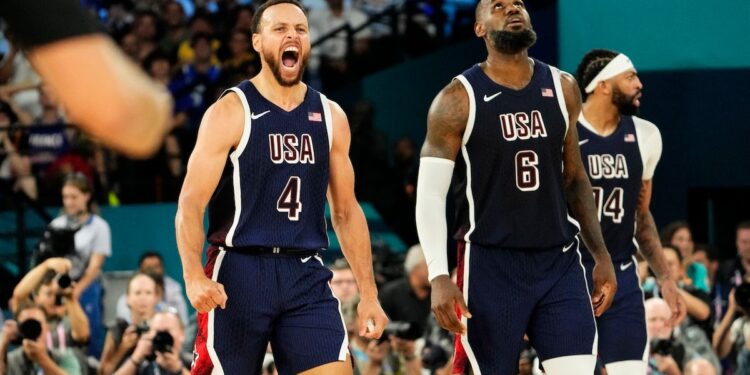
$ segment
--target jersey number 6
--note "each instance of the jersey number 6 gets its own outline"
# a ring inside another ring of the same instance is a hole
[[[277,201],[277,211],[287,213],[288,219],[292,221],[299,221],[299,214],[302,210],[302,204],[300,201],[300,187],[301,181],[298,176],[291,176]]]
[[[538,163],[538,156],[534,151],[528,150],[518,151],[515,157],[516,185],[520,191],[536,191],[539,187],[539,171],[537,167]]]

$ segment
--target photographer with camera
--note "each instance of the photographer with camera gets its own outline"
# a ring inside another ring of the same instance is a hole
[[[102,345],[100,337],[103,329],[102,322],[102,297],[104,292],[100,279],[100,273],[106,257],[111,256],[111,236],[110,227],[104,219],[90,211],[90,207],[92,196],[92,189],[86,176],[81,173],[74,173],[65,178],[62,189],[63,214],[53,220],[49,226],[57,230],[75,229],[74,238],[74,252],[67,249],[52,249],[55,253],[66,252],[63,256],[72,262],[70,276],[76,283],[73,289],[74,298],[79,299],[89,320],[91,334],[89,353],[95,357],[99,357]]]
[[[750,318],[747,317],[750,310],[750,284],[745,277],[745,280],[729,293],[727,309],[719,325],[715,330],[713,338],[713,345],[719,357],[723,359],[732,358],[736,357],[736,360],[730,360],[729,362],[736,364],[736,373],[741,374],[750,373]]]
[[[165,374],[173,375],[181,374],[185,375],[189,374],[189,362],[185,361],[185,356],[180,350],[184,340],[184,327],[178,315],[172,312],[159,312],[153,317],[150,323],[150,330],[141,336],[135,349],[126,362],[121,365],[114,375],[150,375]]]
[[[672,312],[668,304],[663,300],[659,298],[652,298],[644,302],[645,306],[648,337],[650,341],[650,351],[648,363],[653,375],[683,375],[680,366],[685,356],[685,349],[673,340]]]
[[[10,320],[5,322],[0,340],[0,373],[8,375],[36,375],[42,373],[49,375],[81,375],[80,363],[70,350],[53,349],[48,346],[48,339],[49,328],[44,308],[29,302],[22,302],[16,310],[16,322]],[[18,339],[21,340],[18,348],[8,352],[9,345]]]
[[[71,350],[79,361],[82,373],[88,374],[88,367],[86,359],[86,346],[90,337],[89,323],[84,311],[78,300],[73,297],[74,284],[68,274],[71,268],[71,262],[63,258],[49,258],[26,274],[14,289],[10,304],[11,309],[15,310],[23,303],[33,299],[34,303],[43,308],[47,317],[48,335],[45,339],[51,349]]]
[[[131,318],[129,322],[118,318],[108,331],[105,342],[99,374],[106,375],[111,374],[125,362],[134,351],[141,337],[149,331],[148,322],[156,313],[156,307],[161,298],[157,288],[157,283],[152,275],[143,273],[135,273],[129,280],[126,291],[127,297],[127,304],[131,313]]]

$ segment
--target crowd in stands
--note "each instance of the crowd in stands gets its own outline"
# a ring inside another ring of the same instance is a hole
[[[102,306],[101,270],[112,249],[108,223],[95,213],[94,205],[172,201],[176,200],[204,110],[226,89],[260,71],[260,57],[251,49],[252,19],[257,3],[237,1],[139,0],[92,0],[85,2],[125,53],[172,93],[175,103],[173,127],[160,152],[149,160],[131,160],[114,153],[69,125],[56,97],[40,79],[13,40],[12,30],[3,30],[0,47],[0,209],[10,207],[21,194],[46,206],[63,206],[63,212],[49,226],[62,232],[74,227],[73,243],[64,256],[34,259],[34,267],[15,285],[11,301],[0,301],[6,315],[0,336],[0,374],[29,374],[41,372],[52,374],[144,374],[189,372],[196,323],[183,296],[183,283],[165,274],[163,257],[157,252],[144,252],[116,306]],[[449,374],[453,353],[453,337],[438,326],[430,312],[430,289],[425,261],[416,235],[414,213],[418,151],[413,139],[403,138],[390,143],[373,125],[374,107],[362,100],[347,111],[352,129],[351,159],[355,167],[359,200],[372,202],[388,224],[410,248],[397,272],[378,275],[381,303],[392,322],[382,340],[365,340],[356,333],[358,292],[352,272],[343,259],[332,263],[332,289],[341,302],[357,374]],[[642,260],[637,267],[646,301],[645,310],[650,341],[649,358],[651,374],[677,375],[750,374],[750,231],[750,222],[739,223],[736,233],[736,257],[721,263],[712,247],[694,243],[688,222],[666,224],[662,232],[666,260],[680,287],[689,315],[677,325],[671,325],[669,308],[660,297],[658,283]],[[404,58],[429,52],[447,38],[441,0],[306,0],[313,43],[322,40],[312,51],[305,80],[318,89],[334,90],[363,75]],[[534,349],[528,346],[519,357],[519,375],[540,373]],[[273,357],[269,351],[263,373],[274,374]],[[104,322],[102,309],[116,311],[116,321]],[[342,27],[346,31],[321,39]]]
[[[34,257],[34,266],[14,287],[0,335],[0,374],[34,374],[40,371],[52,374],[184,374],[189,373],[197,323],[184,297],[182,282],[165,275],[165,260],[160,252],[144,251],[128,279],[124,294],[109,305],[103,306],[102,266],[111,252],[110,230],[106,221],[90,210],[91,192],[86,176],[74,173],[64,180],[62,191],[64,205],[61,215],[53,220]],[[688,314],[681,321],[673,322],[671,309],[660,297],[659,284],[642,259],[631,269],[638,274],[643,292],[649,344],[647,350],[650,375],[736,375],[750,373],[750,259],[750,220],[738,224],[736,231],[736,257],[720,263],[711,247],[694,243],[689,225],[685,222],[670,223],[662,229],[663,250],[671,275],[677,280]],[[356,374],[451,374],[454,336],[438,326],[430,309],[431,288],[427,275],[427,266],[420,244],[414,244],[399,261],[400,272],[377,275],[380,303],[391,320],[381,340],[370,340],[357,335],[358,288],[353,274],[344,258],[328,264],[332,272],[331,289],[341,303],[342,315],[349,334],[351,355],[354,360]],[[528,343],[519,357],[519,374],[541,374],[534,349]],[[274,374],[272,347],[268,349],[263,373]],[[105,322],[103,310],[113,311],[113,320]],[[69,243],[62,240],[66,230],[70,237]],[[598,373],[607,374],[603,366]]]

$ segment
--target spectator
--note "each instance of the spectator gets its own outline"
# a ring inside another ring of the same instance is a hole
[[[33,173],[38,179],[43,204],[59,204],[59,200],[52,198],[60,188],[63,175],[59,175],[57,165],[63,156],[71,152],[74,134],[75,130],[66,128],[66,120],[62,114],[60,105],[56,95],[48,85],[42,85],[39,89],[42,114],[34,120],[34,126],[29,128],[25,140],[20,149],[29,155]],[[91,175],[91,169],[86,164],[85,160],[81,159],[77,161],[77,165],[83,165],[81,171]]]
[[[184,41],[179,45],[177,54],[179,63],[182,65],[192,63],[195,59],[195,55],[192,38],[201,34],[209,36],[211,49],[211,63],[215,65],[220,63],[214,52],[220,49],[221,43],[216,39],[214,39],[214,27],[211,18],[207,13],[201,12],[197,12],[190,21],[190,32],[191,38]]]
[[[132,354],[116,371],[114,375],[128,375],[189,374],[190,359],[192,358],[192,353],[182,353],[181,349],[185,336],[184,327],[180,317],[175,314],[166,312],[155,313],[151,320],[149,331],[141,336]],[[164,345],[171,341],[164,337],[169,336],[173,342],[169,345]]]
[[[156,312],[156,306],[161,297],[157,289],[157,283],[152,275],[141,273],[136,273],[130,278],[127,288],[127,304],[131,313],[129,322],[118,318],[110,328],[106,337],[99,374],[111,374],[124,363],[133,352],[142,334],[148,331],[148,322]]]
[[[78,360],[80,369],[82,374],[88,374],[88,367],[86,357],[86,347],[90,335],[89,322],[78,300],[72,297],[72,285],[63,288],[66,282],[63,276],[68,274],[72,266],[70,260],[62,258],[49,258],[26,274],[16,286],[10,303],[11,309],[16,310],[25,303],[32,301],[43,309],[47,318],[46,323],[49,328],[45,337],[45,341],[50,349],[72,352]]]
[[[678,290],[686,305],[688,316],[695,321],[703,322],[708,320],[710,316],[710,296],[702,290],[694,287],[684,271],[681,253],[676,249],[670,245],[663,245],[665,259],[673,277],[676,279],[679,288]]]
[[[158,49],[157,39],[158,33],[157,26],[158,18],[156,14],[150,11],[140,11],[136,16],[134,25],[133,26],[133,33],[136,35],[138,52],[137,55],[137,61],[143,62],[147,56]]]
[[[175,110],[178,114],[182,111],[187,117],[186,127],[180,129],[181,147],[184,155],[190,155],[194,146],[200,122],[205,111],[217,96],[217,90],[221,72],[221,68],[213,62],[213,51],[211,47],[211,37],[207,34],[193,34],[191,45],[194,51],[194,61],[184,66],[170,85],[170,89],[175,99]]]
[[[6,34],[11,42],[10,50],[0,60],[0,97],[4,97],[3,101],[9,98],[17,104],[20,109],[34,117],[41,115],[41,108],[39,104],[39,94],[36,88],[39,84],[42,81],[22,51],[13,43],[13,37],[6,30]]]
[[[414,245],[408,251],[404,263],[405,277],[390,282],[384,285],[380,293],[380,300],[384,310],[394,324],[409,324],[409,337],[419,337],[423,336],[431,309],[430,293],[431,287],[427,276],[427,265],[420,245]],[[417,373],[421,369],[419,353],[415,340],[407,337],[401,338],[399,334],[392,333],[387,330],[384,334],[389,336],[391,350],[393,354],[398,356],[398,360],[391,365],[408,373]],[[374,351],[377,355],[383,348],[372,348],[368,347],[368,351]]]
[[[72,261],[70,276],[76,283],[73,289],[74,298],[79,299],[89,320],[91,336],[89,348],[89,354],[98,357],[101,349],[102,317],[102,297],[104,292],[100,278],[100,273],[106,258],[111,255],[111,234],[109,226],[106,221],[90,211],[91,198],[91,190],[88,179],[81,174],[77,173],[68,176],[64,181],[62,190],[63,202],[63,214],[52,221],[49,225],[54,228],[79,228],[75,234],[75,253],[66,257]]]
[[[229,39],[226,44],[229,50],[229,54],[222,64],[222,69],[223,81],[226,86],[233,86],[246,79],[254,77],[260,70],[260,60],[257,54],[252,48],[251,41],[251,34],[240,29],[236,29],[229,34]]]
[[[184,298],[181,284],[169,276],[165,274],[164,265],[164,259],[160,253],[153,251],[147,251],[140,255],[138,271],[142,273],[147,273],[158,278],[163,278],[164,292],[160,293],[162,297],[161,304],[157,306],[157,311],[165,311],[168,307],[177,311],[183,325],[188,325],[187,306]],[[117,306],[117,317],[130,322],[131,314],[127,301],[127,295],[125,294],[118,299]]]
[[[166,26],[166,31],[159,44],[161,51],[169,56],[176,56],[177,50],[180,44],[190,39],[190,33],[186,25],[186,16],[183,8],[179,1],[171,0],[166,2],[163,8],[163,16]]]
[[[253,8],[250,6],[241,6],[236,9],[235,17],[232,29],[243,32],[251,35],[253,31],[252,26],[252,22],[254,14]]]
[[[727,260],[722,263],[717,273],[714,294],[716,298],[714,302],[714,307],[717,312],[717,321],[719,321],[726,311],[729,293],[734,288],[738,287],[746,277],[750,268],[750,221],[744,221],[738,224],[736,231],[736,246],[737,250],[736,255],[733,259]]]
[[[673,341],[672,336],[673,327],[671,321],[672,312],[667,304],[664,300],[657,298],[653,298],[645,301],[645,306],[647,325],[647,330],[651,348],[652,348],[649,356],[649,366],[652,370],[651,374],[658,375],[683,375],[679,365],[685,357],[685,349]]]
[[[716,281],[716,276],[719,269],[719,263],[716,257],[715,251],[707,244],[699,243],[695,245],[695,249],[693,255],[694,261],[704,265],[708,271],[709,277],[709,286],[713,289],[715,285]]]
[[[675,246],[681,253],[685,269],[688,277],[696,288],[702,290],[707,293],[711,292],[709,285],[708,271],[703,264],[693,261],[694,244],[691,232],[687,222],[682,221],[678,221],[669,224],[663,229],[660,234],[662,242]]]
[[[8,102],[0,101],[0,180],[13,191],[21,191],[26,194],[30,199],[38,199],[38,188],[35,177],[32,172],[31,161],[28,155],[24,155],[19,152],[19,147],[23,143],[17,139],[21,137],[15,137],[11,130],[11,126],[19,120],[17,108],[12,101]]]
[[[709,361],[701,358],[697,358],[690,361],[686,364],[685,368],[684,375],[718,375],[718,372],[714,368]]]
[[[319,56],[311,55],[310,69],[315,69],[319,64],[321,77],[323,81],[323,87],[327,90],[333,89],[349,76],[352,71],[348,57],[357,58],[362,56],[367,52],[371,35],[369,28],[365,28],[353,35],[353,43],[351,51],[347,43],[347,32],[345,31],[339,33],[324,42],[315,52],[320,52]],[[328,7],[311,11],[308,17],[312,42],[347,24],[352,28],[357,28],[367,23],[367,16],[362,12],[353,8],[345,8],[342,0],[327,0]],[[314,61],[320,58],[320,62]]]
[[[16,314],[16,321],[6,321],[3,328],[3,333],[0,339],[0,373],[8,375],[36,375],[42,373],[49,375],[77,375],[81,374],[80,366],[74,354],[67,350],[49,348],[46,339],[49,333],[49,329],[44,309],[36,305],[24,303],[18,307]],[[24,332],[23,326],[29,327],[34,325],[39,326],[38,337],[23,337],[21,346],[8,352],[9,345]]]
[[[140,63],[140,49],[138,43],[138,39],[135,33],[131,32],[126,32],[128,33],[123,34],[119,41],[119,44],[124,53],[129,57],[135,62]]]
[[[355,304],[359,300],[358,289],[354,275],[347,261],[343,258],[342,258],[335,261],[333,265],[330,268],[333,274],[331,281],[331,286],[333,293],[339,300],[343,306],[347,304]]]
[[[380,293],[380,299],[384,310],[392,321],[410,322],[420,325],[424,329],[426,321],[431,311],[430,291],[431,287],[427,275],[427,265],[420,245],[414,245],[408,250],[404,265],[406,277],[392,281],[384,285]]]

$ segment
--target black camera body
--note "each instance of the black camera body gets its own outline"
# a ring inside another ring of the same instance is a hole
[[[172,335],[166,330],[157,331],[155,335],[152,340],[152,347],[154,352],[159,352],[164,353],[171,352],[173,348],[174,343],[174,339]]]
[[[138,336],[140,336],[146,333],[150,330],[150,328],[147,321],[143,321],[136,325],[135,327],[135,331]]]
[[[658,354],[664,356],[668,356],[673,354],[675,349],[673,339],[654,339],[650,344],[650,352],[653,354]]]
[[[70,277],[67,273],[63,273],[55,275],[54,279],[58,285],[59,289],[55,297],[55,305],[59,306],[63,305],[63,301],[64,295],[61,291],[71,287],[72,283],[72,279]]]
[[[80,226],[74,226],[67,228],[56,228],[49,225],[45,230],[42,237],[35,250],[34,257],[34,264],[40,264],[48,258],[57,257],[65,257],[76,253],[75,240],[75,234],[80,228]]]

